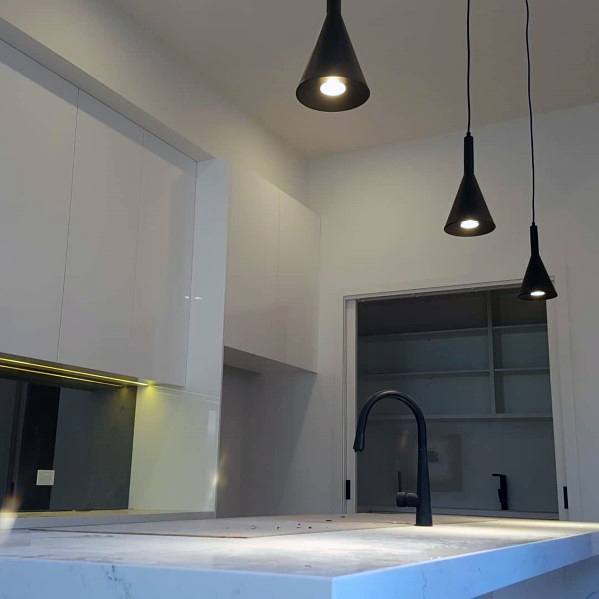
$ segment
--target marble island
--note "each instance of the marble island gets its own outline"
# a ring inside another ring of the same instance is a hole
[[[130,523],[19,530],[0,534],[0,595],[4,599],[48,598],[129,599],[213,599],[335,599],[392,598],[403,596],[445,599],[475,597],[581,562],[599,554],[599,525],[556,521],[450,516],[435,516],[435,527],[413,527],[413,515],[364,514],[352,516],[306,516]]]

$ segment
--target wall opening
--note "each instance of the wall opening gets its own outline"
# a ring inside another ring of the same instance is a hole
[[[438,513],[557,516],[558,507],[546,308],[544,302],[523,302],[517,299],[517,288],[501,288],[426,294],[358,300],[357,308],[356,413],[372,393],[388,387],[412,395],[426,415],[429,437],[429,456],[433,509]],[[357,477],[357,512],[395,512],[395,492],[416,489],[416,428],[411,416],[399,402],[389,400],[378,405],[370,416],[366,450],[356,457]]]

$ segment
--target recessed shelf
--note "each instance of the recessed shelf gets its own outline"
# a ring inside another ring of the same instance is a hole
[[[475,369],[473,370],[458,370],[436,371],[403,372],[392,372],[370,373],[359,373],[359,377],[372,378],[392,378],[415,377],[433,377],[437,376],[441,377],[446,376],[461,376],[484,375],[490,375],[490,369]]]
[[[507,331],[514,330],[516,331],[521,330],[525,331],[530,330],[547,330],[547,323],[527,323],[525,324],[520,324],[498,325],[493,325],[492,328],[495,331]]]
[[[465,334],[484,333],[488,332],[488,327],[471,327],[469,328],[460,328],[422,331],[400,332],[381,333],[377,334],[361,335],[360,334],[359,339],[369,339],[402,337],[427,337],[448,335]]]
[[[552,420],[552,414],[538,413],[521,414],[513,413],[502,413],[492,414],[431,414],[425,415],[425,419],[430,422],[435,421],[506,421],[529,420]],[[374,421],[403,421],[410,422],[415,421],[413,417],[408,415],[392,414],[380,414],[369,417]]]
[[[523,518],[528,519],[559,520],[559,516],[557,512],[552,511],[542,512],[527,512],[512,510],[507,510],[503,511],[491,509],[479,508],[466,508],[444,507],[432,503],[433,516],[450,515],[472,516],[488,518]],[[375,505],[367,504],[359,504],[357,511],[358,513],[371,514],[401,514],[410,512],[410,508],[398,508],[388,504]]]
[[[545,367],[525,367],[503,368],[495,368],[494,372],[498,373],[511,374],[524,374],[545,373],[549,373],[549,366]]]

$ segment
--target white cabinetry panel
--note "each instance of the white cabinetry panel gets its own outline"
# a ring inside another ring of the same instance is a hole
[[[191,289],[191,272],[193,245],[196,163],[146,131],[144,141],[141,205],[138,240],[133,338],[137,363],[136,376],[174,385],[185,385],[188,331]]]
[[[230,163],[220,160],[198,162],[195,207],[195,225],[193,251],[192,294],[189,324],[189,339],[187,361],[186,390],[219,399],[222,385],[224,310],[225,304],[228,222],[231,185],[231,172]]]
[[[262,179],[246,171],[235,170],[233,175],[229,227],[225,332],[225,345],[237,349],[273,359],[280,359],[284,352],[284,344],[281,333],[280,313],[278,311],[277,290],[279,217],[279,190]]]
[[[135,374],[137,363],[132,338],[137,243],[140,208],[143,132],[139,127],[86,94],[80,91],[67,261],[59,355],[60,362],[125,374]]]
[[[0,278],[2,285],[0,296],[0,352],[10,353],[48,360],[56,360],[59,330],[61,298],[64,274],[68,213],[71,185],[77,97],[77,89],[4,43],[0,42],[0,264]]]
[[[284,362],[310,370],[316,370],[317,338],[317,307],[319,264],[320,219],[317,215],[295,199],[285,194],[281,194],[280,201],[279,250],[279,263],[277,283],[277,297],[282,327],[285,332],[284,345]]]
[[[299,202],[288,196],[260,177],[246,172],[236,172],[233,178],[229,233],[229,245],[225,323],[225,346],[308,370],[316,370],[317,305],[320,223],[319,217]]]

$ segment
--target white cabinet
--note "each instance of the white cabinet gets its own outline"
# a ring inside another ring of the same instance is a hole
[[[233,175],[230,213],[226,303],[225,314],[225,346],[230,348],[309,370],[316,369],[317,303],[320,221],[316,214],[263,179],[248,172],[238,171]]]
[[[314,371],[316,371],[317,339],[319,256],[320,220],[318,216],[297,200],[285,194],[281,194],[280,203],[277,293],[277,304],[284,333],[284,362]]]
[[[56,360],[65,259],[76,115],[77,89],[0,41],[0,280],[3,286],[0,295],[0,352],[8,353],[48,360]]]
[[[132,337],[137,243],[140,209],[143,144],[143,132],[140,128],[85,93],[80,92],[76,139],[66,270],[59,351],[59,362],[118,373],[133,374],[137,365]]]
[[[196,163],[146,131],[144,138],[141,191],[141,205],[138,234],[135,291],[133,341],[137,363],[133,373],[139,377],[176,385],[185,385],[188,331],[191,294],[191,273],[193,246]]]
[[[181,385],[185,383],[194,223],[195,162],[86,94],[80,93],[68,248],[59,357],[61,362],[149,379],[168,384]]]
[[[195,162],[114,111],[0,41],[0,82],[2,89],[0,107],[0,267],[0,352],[144,378],[175,385],[185,385],[192,268],[196,172]]]
[[[281,322],[277,304],[279,200],[280,192],[276,188],[257,176],[245,171],[234,170],[231,193],[227,271],[227,285],[225,315],[225,346],[272,359],[279,359],[284,353],[284,344],[281,332]]]

